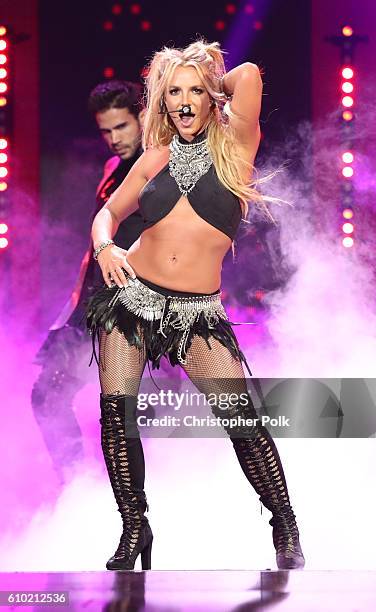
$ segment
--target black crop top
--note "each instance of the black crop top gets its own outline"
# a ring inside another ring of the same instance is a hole
[[[233,241],[240,223],[242,215],[239,199],[231,192],[222,185],[217,176],[213,163],[206,174],[200,177],[192,191],[187,196],[189,203],[198,215],[208,223],[224,233]],[[143,230],[151,227],[167,215],[174,207],[180,198],[181,193],[175,179],[169,174],[169,164],[167,163],[156,176],[147,183],[140,193],[139,198],[139,208],[144,220]],[[192,142],[199,142],[206,137],[205,131],[196,137]],[[188,144],[186,140],[179,136],[180,142]]]

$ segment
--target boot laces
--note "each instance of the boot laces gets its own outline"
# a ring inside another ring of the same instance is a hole
[[[273,527],[273,538],[277,552],[292,553],[300,552],[299,533],[295,518],[295,514],[291,508],[288,507],[282,511],[276,512],[273,517],[269,522]]]
[[[129,495],[123,494],[123,498],[121,506],[119,509],[122,519],[123,525],[123,530],[118,547],[114,556],[129,556],[131,555],[141,536],[144,528],[148,523],[148,519],[144,516],[144,512],[150,509],[145,496]]]

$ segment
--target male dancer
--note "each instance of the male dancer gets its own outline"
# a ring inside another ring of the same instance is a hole
[[[83,448],[80,428],[72,407],[73,397],[89,381],[89,370],[88,366],[91,344],[86,328],[84,313],[86,302],[97,286],[104,283],[99,269],[92,256],[93,249],[91,243],[82,261],[77,283],[68,302],[50,329],[47,337],[36,357],[36,362],[42,369],[32,389],[32,408],[61,484],[67,480],[77,462],[83,458]],[[97,189],[95,215],[121,183],[142,152],[141,139],[143,112],[141,105],[141,86],[134,83],[114,80],[99,84],[90,94],[88,106],[105,141],[114,155],[105,164],[103,177]],[[127,250],[141,233],[143,222],[140,214],[137,210],[121,224],[114,239],[117,245]]]

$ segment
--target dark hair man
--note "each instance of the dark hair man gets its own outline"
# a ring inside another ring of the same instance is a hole
[[[91,340],[86,332],[84,315],[86,302],[97,286],[104,283],[100,270],[92,256],[92,241],[82,260],[78,280],[69,300],[50,329],[47,337],[37,354],[35,362],[43,367],[32,389],[32,408],[61,484],[67,480],[77,462],[83,458],[81,431],[72,407],[73,398],[89,379],[88,359]],[[143,112],[141,102],[141,86],[132,82],[113,80],[98,84],[90,94],[88,103],[89,111],[94,117],[101,134],[114,155],[105,163],[103,176],[97,188],[95,215],[121,183],[142,152],[141,143]],[[114,239],[119,246],[127,250],[141,233],[143,222],[140,212],[136,211],[121,224]]]

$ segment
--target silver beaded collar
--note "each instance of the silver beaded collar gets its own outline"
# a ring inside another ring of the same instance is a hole
[[[178,135],[174,135],[170,145],[169,171],[171,176],[175,179],[181,193],[186,196],[190,192],[191,192],[200,178],[207,173],[213,162],[210,152],[207,146],[207,138],[201,139],[196,142],[188,143],[184,143],[180,142]]]

